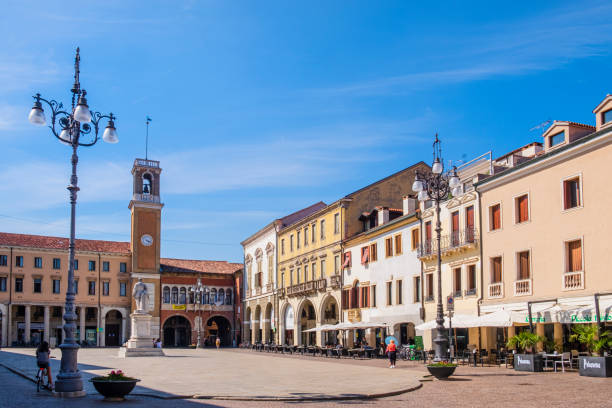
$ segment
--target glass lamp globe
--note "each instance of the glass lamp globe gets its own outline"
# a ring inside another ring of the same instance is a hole
[[[443,170],[443,167],[439,159],[437,158],[436,158],[433,164],[432,168],[432,172],[435,174],[441,174]]]
[[[452,195],[456,197],[461,195],[463,194],[463,190],[461,186],[461,185],[458,186],[452,189]]]
[[[429,195],[428,195],[427,191],[423,190],[418,193],[418,200],[421,201],[425,201],[429,199]]]
[[[458,176],[457,175],[453,175],[450,179],[449,182],[449,186],[453,189],[460,185],[460,180]]]
[[[79,97],[78,103],[75,109],[74,114],[74,118],[81,123],[89,123],[91,120],[91,114],[89,110],[85,96],[85,91],[83,91],[83,95]]]
[[[32,124],[41,126],[46,124],[44,123],[46,123],[44,112],[41,104],[38,100],[34,103],[34,107],[31,110],[28,117],[29,120]]]
[[[67,129],[63,129],[59,136],[61,144],[62,143],[68,145],[72,145],[72,137],[70,131],[66,128]]]
[[[418,193],[419,191],[420,193],[423,189],[423,184],[421,180],[417,179],[416,178],[412,186],[412,190]]]
[[[109,120],[109,122],[103,134],[103,139],[105,142],[113,144],[118,142],[118,138],[117,134],[116,129],[112,120]]]

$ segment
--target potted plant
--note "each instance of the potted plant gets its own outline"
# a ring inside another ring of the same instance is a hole
[[[581,356],[579,359],[579,372],[581,376],[606,377],[612,377],[612,356],[600,356],[600,353],[612,349],[612,331],[604,331],[597,336],[597,326],[588,324],[581,324],[572,326],[573,333],[570,337],[570,341],[577,341],[585,346],[592,356]]]
[[[89,381],[93,383],[98,392],[105,397],[105,400],[116,401],[123,401],[128,393],[129,394],[140,380],[125,376],[121,370],[111,371],[108,375],[91,378]]]
[[[515,354],[514,365],[515,370],[520,371],[528,371],[532,372],[543,371],[542,357],[533,353],[537,344],[546,340],[544,337],[528,331],[524,331],[510,338],[507,343],[507,348],[516,348],[520,353]]]
[[[457,366],[457,364],[446,361],[436,362],[429,364],[426,366],[428,370],[432,375],[438,379],[443,379],[447,378],[454,373]]]

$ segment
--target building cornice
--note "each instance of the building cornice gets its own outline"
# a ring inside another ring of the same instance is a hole
[[[275,224],[277,220],[275,220],[270,223],[241,242],[240,244],[244,247],[249,244],[261,237],[267,233],[271,230],[276,234],[276,231]]]
[[[475,184],[476,189],[481,192],[485,192],[500,186],[551,167],[560,163],[574,158],[605,146],[612,143],[612,129],[605,129],[579,139],[563,147],[551,151],[533,159],[501,172]]]

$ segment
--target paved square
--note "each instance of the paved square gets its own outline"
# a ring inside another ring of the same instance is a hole
[[[142,394],[165,396],[243,397],[248,398],[324,398],[386,395],[414,389],[420,386],[418,379],[422,374],[408,370],[394,370],[378,366],[362,366],[342,364],[322,358],[316,359],[295,356],[284,358],[273,354],[249,352],[227,349],[205,349],[201,350],[185,349],[165,349],[166,357],[149,357],[119,358],[116,349],[88,348],[79,350],[79,365],[84,374],[84,380],[119,369],[129,376],[142,379],[134,392]],[[12,349],[0,352],[2,363],[19,369],[35,377],[36,367],[33,349]],[[56,349],[51,353],[55,357],[52,366],[54,378],[59,368],[60,350]],[[91,384],[85,380],[85,387],[88,394],[97,393]]]

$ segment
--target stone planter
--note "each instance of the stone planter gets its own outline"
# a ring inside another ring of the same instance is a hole
[[[533,354],[515,354],[514,359],[514,368],[516,371],[543,372],[543,359],[541,355]]]
[[[583,356],[579,358],[579,372],[580,376],[601,377],[612,377],[612,356],[602,357],[591,357]]]
[[[438,379],[443,379],[447,378],[453,374],[456,368],[456,366],[427,366],[427,368],[430,373],[431,374]]]
[[[90,379],[96,389],[99,393],[105,397],[105,400],[114,401],[123,401],[126,395],[130,393],[134,388],[139,379],[130,380],[114,381],[109,381]]]

